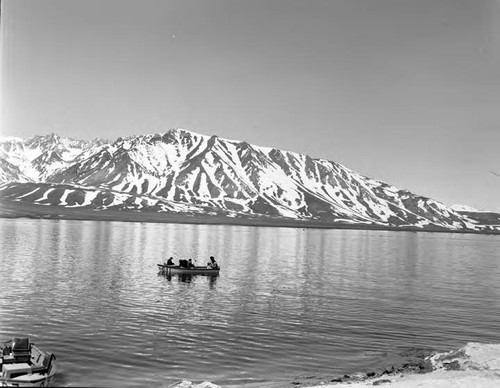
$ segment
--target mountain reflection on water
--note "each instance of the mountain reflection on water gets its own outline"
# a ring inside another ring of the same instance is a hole
[[[185,379],[192,381],[211,381],[222,386],[252,385],[289,386],[293,380],[308,377],[320,378],[363,370],[372,370],[386,361],[388,356],[412,348],[445,351],[459,348],[470,342],[498,342],[499,274],[500,238],[493,236],[348,230],[326,230],[224,226],[12,219],[0,219],[1,262],[0,271],[0,338],[27,335],[41,347],[55,353],[60,364],[56,385],[94,386],[152,386],[174,384]],[[176,275],[169,278],[158,275],[157,264],[169,257],[192,257],[204,264],[212,254],[222,267],[218,277]]]

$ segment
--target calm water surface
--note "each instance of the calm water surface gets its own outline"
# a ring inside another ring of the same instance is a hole
[[[500,343],[500,237],[453,234],[341,230],[311,230],[279,228],[13,219],[0,219],[0,338],[6,340],[14,336],[30,336],[40,347],[56,354],[60,366],[56,384],[71,386],[168,386],[184,379],[199,382],[208,380],[223,386],[290,386],[294,379],[354,372],[379,365],[387,355],[413,347],[444,351],[458,348],[469,342]],[[167,278],[158,274],[156,264],[170,256],[196,259],[202,265],[214,254],[222,268],[219,277]]]

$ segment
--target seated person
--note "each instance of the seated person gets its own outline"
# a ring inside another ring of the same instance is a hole
[[[175,265],[173,259],[173,257],[170,257],[167,262],[166,264],[167,266],[171,266]]]
[[[179,267],[183,268],[187,268],[188,266],[188,261],[185,259],[180,259],[179,262]]]
[[[193,264],[191,259],[189,259],[188,263],[188,267],[191,268],[195,267],[194,266],[194,264]]]
[[[207,267],[213,269],[218,269],[219,267],[213,256],[210,256],[210,262],[207,263]]]

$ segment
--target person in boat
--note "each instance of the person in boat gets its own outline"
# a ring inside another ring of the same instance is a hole
[[[188,262],[188,266],[189,268],[193,268],[194,266],[193,261],[192,263],[192,259],[189,259]]]
[[[218,269],[219,267],[213,256],[210,256],[210,262],[207,263],[207,267],[211,269]]]
[[[170,257],[167,262],[166,265],[169,266],[173,266],[175,265],[173,259],[173,257]]]
[[[188,268],[188,260],[184,259],[180,259],[179,262],[179,267],[184,268]]]

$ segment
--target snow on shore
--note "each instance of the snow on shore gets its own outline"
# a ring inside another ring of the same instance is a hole
[[[345,381],[337,383],[316,385],[308,388],[350,388],[376,386],[399,388],[420,388],[424,387],[441,388],[489,388],[500,387],[500,344],[487,344],[469,343],[465,347],[453,352],[435,354],[429,358],[433,368],[432,372],[421,374],[406,374],[384,375],[358,381]]]
[[[191,381],[185,380],[180,383],[173,388],[221,388],[221,387],[210,382],[203,382],[198,384],[190,382]]]
[[[500,385],[500,377],[487,376],[483,376],[478,372],[459,372],[455,371],[451,372],[437,371],[428,374],[420,375],[407,375],[381,379],[381,378],[354,383],[325,384],[307,388],[355,388],[379,386],[390,388],[482,388],[498,388]]]

